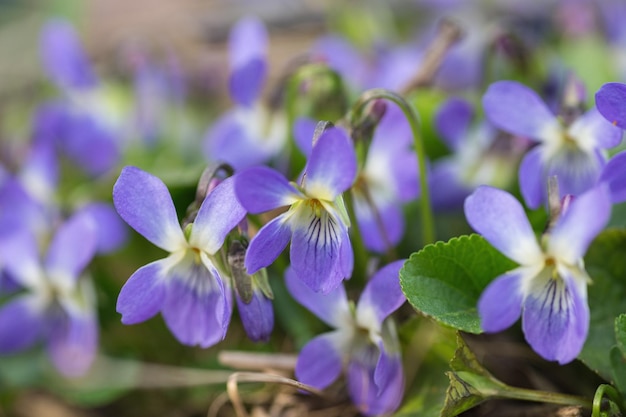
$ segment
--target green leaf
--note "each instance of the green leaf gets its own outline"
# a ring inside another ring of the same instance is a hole
[[[626,357],[626,314],[621,314],[616,318],[614,327],[615,329],[615,334],[618,347],[622,355]]]
[[[452,371],[447,373],[450,383],[446,394],[446,398],[444,406],[441,412],[441,417],[450,417],[455,416],[477,405],[491,397],[496,396],[507,387],[495,378],[480,364],[463,339],[457,335],[457,350],[449,365]]]
[[[626,270],[626,229],[609,229],[600,234],[594,241],[590,247],[585,258],[586,268],[593,282],[589,287],[588,297],[590,310],[590,325],[587,340],[579,357],[586,365],[598,373],[608,381],[612,380],[613,368],[611,363],[610,352],[616,341],[615,319],[626,311],[626,282],[623,277]],[[619,336],[623,347],[624,340],[622,331]]]
[[[610,354],[610,358],[612,369],[612,374],[614,382],[616,386],[622,394],[624,396],[626,396],[626,358],[617,346],[614,346],[611,350]]]
[[[624,397],[626,394],[626,314],[620,314],[615,321],[615,334],[617,345],[612,348],[610,352],[610,357],[613,379],[615,384]]]
[[[452,329],[440,326],[427,318],[415,315],[404,323],[399,329],[399,334],[403,350],[403,358],[407,390],[405,394],[405,401],[393,417],[439,417],[449,383],[446,373],[449,369],[449,362],[456,349],[456,332]]]
[[[408,300],[415,309],[441,323],[466,332],[482,333],[476,307],[480,295],[487,285],[497,276],[516,267],[516,264],[501,254],[479,235],[471,235],[454,238],[447,242],[439,242],[425,247],[420,251],[413,254],[400,271],[400,280],[402,289]]]

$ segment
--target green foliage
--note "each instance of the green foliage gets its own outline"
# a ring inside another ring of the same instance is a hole
[[[447,373],[450,383],[446,395],[444,406],[441,412],[441,417],[450,417],[455,416],[479,404],[484,401],[492,394],[497,392],[503,385],[492,376],[478,361],[462,338],[459,335],[457,339],[458,348],[450,364],[452,371]]]
[[[612,376],[615,384],[622,394],[622,395],[626,395],[626,314],[620,314],[615,321],[615,334],[617,345],[612,348],[610,352],[610,358],[612,370]]]
[[[626,311],[626,282],[623,277],[626,270],[626,230],[620,229],[609,229],[600,234],[591,245],[585,258],[586,268],[593,281],[589,288],[590,325],[588,338],[579,358],[589,367],[608,381],[612,380],[613,369],[610,352],[615,343],[615,319]]]
[[[476,307],[480,295],[487,285],[498,275],[515,268],[516,264],[501,254],[479,235],[472,235],[454,238],[447,242],[439,242],[425,247],[419,252],[412,254],[400,272],[402,290],[411,304],[417,311],[433,318],[441,323],[456,329],[472,333],[481,333],[480,322]]]

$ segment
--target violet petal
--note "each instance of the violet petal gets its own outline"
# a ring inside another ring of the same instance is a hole
[[[241,171],[235,175],[235,191],[238,199],[243,207],[252,214],[256,214],[292,204],[303,195],[292,185],[279,172],[267,167],[254,167]]]
[[[122,171],[113,188],[113,199],[116,210],[125,221],[138,232],[155,245],[171,253],[186,244],[181,228],[178,222],[176,211],[168,189],[160,179],[136,167],[127,166]]]
[[[314,291],[305,284],[302,281],[293,270],[290,266],[285,273],[285,280],[288,291],[294,299],[330,326],[339,328],[351,315],[345,290],[343,284],[326,294],[322,294]]]
[[[164,279],[164,275],[171,264],[168,260],[165,259],[156,261],[142,267],[135,272],[123,286],[118,297],[116,309],[122,316],[121,323],[128,324],[133,324],[145,321],[158,313],[161,309],[163,305],[167,288],[167,284]]]
[[[203,249],[210,254],[215,254],[223,244],[226,237],[243,219],[246,214],[245,210],[239,202],[235,194],[234,183],[234,178],[230,177],[224,180],[215,188],[210,192],[203,202],[193,223],[191,234],[189,240],[191,244]]]
[[[340,331],[333,331],[335,332],[325,333],[310,340],[302,349],[298,357],[295,369],[295,376],[302,383],[310,385],[319,389],[324,389],[338,378],[342,369],[342,350],[343,336]]]
[[[516,262],[525,265],[531,265],[536,263],[543,257],[532,228],[520,203],[508,192],[488,186],[480,186],[465,200],[465,212],[467,220],[474,230],[483,235],[486,240],[505,255]]]
[[[280,254],[284,250],[292,235],[291,229],[285,221],[285,215],[280,215],[263,226],[252,239],[246,252],[245,265],[248,273],[252,274],[256,272],[260,269],[270,265]]]

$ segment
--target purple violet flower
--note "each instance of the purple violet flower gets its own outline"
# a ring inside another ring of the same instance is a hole
[[[337,287],[343,279],[351,276],[353,265],[353,255],[348,232],[350,222],[341,194],[351,187],[355,179],[357,168],[355,151],[346,133],[337,128],[330,128],[320,136],[313,148],[300,185],[291,184],[281,173],[266,167],[252,167],[237,174],[235,187],[238,199],[248,212],[255,214],[290,205],[290,209],[281,214],[262,227],[250,242],[245,261],[246,270],[251,274],[271,264],[291,241],[290,257],[293,270],[311,289],[325,293]]]
[[[568,194],[577,196],[595,185],[605,162],[602,150],[619,145],[623,133],[617,128],[606,121],[594,107],[570,123],[566,125],[550,111],[546,105],[536,93],[522,84],[512,81],[498,81],[490,86],[483,98],[483,103],[486,115],[494,125],[513,134],[523,136],[538,142],[538,145],[529,151],[522,161],[519,172],[520,190],[529,208],[537,208],[547,201],[547,178],[553,176],[557,177],[561,197]]]
[[[48,353],[55,367],[66,376],[78,376],[84,374],[92,364],[97,350],[98,338],[98,327],[95,305],[95,293],[90,280],[78,279],[95,253],[97,241],[96,226],[90,216],[78,214],[73,216],[58,229],[51,241],[45,259],[41,262],[36,240],[32,234],[24,230],[3,237],[0,243],[0,253],[6,270],[15,281],[28,291],[12,298],[0,308],[0,353],[9,354],[28,348],[42,338],[46,341]]]
[[[288,290],[295,299],[334,329],[316,337],[302,348],[296,364],[295,373],[297,380],[322,390],[335,381],[344,369],[346,373],[349,394],[354,404],[366,415],[372,416],[392,413],[400,404],[404,391],[404,379],[399,342],[394,323],[388,316],[400,307],[405,301],[399,282],[399,273],[404,261],[400,260],[383,267],[368,282],[355,308],[348,300],[342,284],[326,295],[313,291],[303,283],[291,268],[287,270],[285,278]]]
[[[363,167],[359,171],[351,191],[354,199],[355,216],[365,247],[373,252],[382,253],[399,243],[403,236],[405,228],[402,205],[419,197],[419,179],[417,158],[412,148],[412,132],[400,108],[394,105],[386,107],[384,116],[374,132]],[[297,146],[306,156],[310,155],[313,136],[317,123],[311,119],[299,117],[294,124],[294,136]]]
[[[201,205],[194,221],[183,230],[179,224],[172,199],[164,183],[158,178],[135,167],[128,166],[123,169],[113,189],[114,205],[121,217],[134,229],[155,245],[170,253],[167,257],[142,267],[133,274],[122,288],[117,301],[117,311],[121,313],[124,325],[142,322],[161,312],[169,329],[181,343],[188,345],[211,346],[223,339],[229,325],[232,309],[232,296],[229,282],[216,254],[222,246],[227,235],[245,217],[245,212],[235,198],[232,178],[226,179],[211,191]]]
[[[589,309],[587,303],[587,285],[591,280],[584,268],[583,257],[590,243],[605,226],[610,216],[611,205],[608,189],[604,186],[596,187],[577,197],[563,210],[551,229],[538,242],[520,203],[507,192],[487,186],[481,186],[465,200],[465,214],[470,225],[497,249],[521,266],[498,277],[488,285],[479,299],[478,308],[483,330],[487,332],[498,332],[509,327],[522,315],[522,328],[527,341],[535,351],[545,359],[565,364],[576,358],[582,349],[587,336],[589,324]]]
[[[287,138],[287,127],[285,117],[273,109],[269,109],[261,103],[261,94],[267,75],[267,55],[268,34],[263,22],[257,18],[250,17],[239,20],[231,31],[229,41],[229,54],[231,70],[229,85],[230,95],[236,106],[224,114],[209,128],[204,139],[204,153],[210,161],[226,162],[238,170],[248,167],[262,164],[274,157],[282,150]]]

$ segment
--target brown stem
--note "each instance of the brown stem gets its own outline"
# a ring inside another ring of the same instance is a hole
[[[417,73],[400,91],[400,95],[405,95],[411,91],[431,84],[449,48],[457,42],[463,35],[460,25],[450,19],[446,18],[441,21],[439,26],[437,35],[433,41],[428,47],[425,54],[424,59]]]

